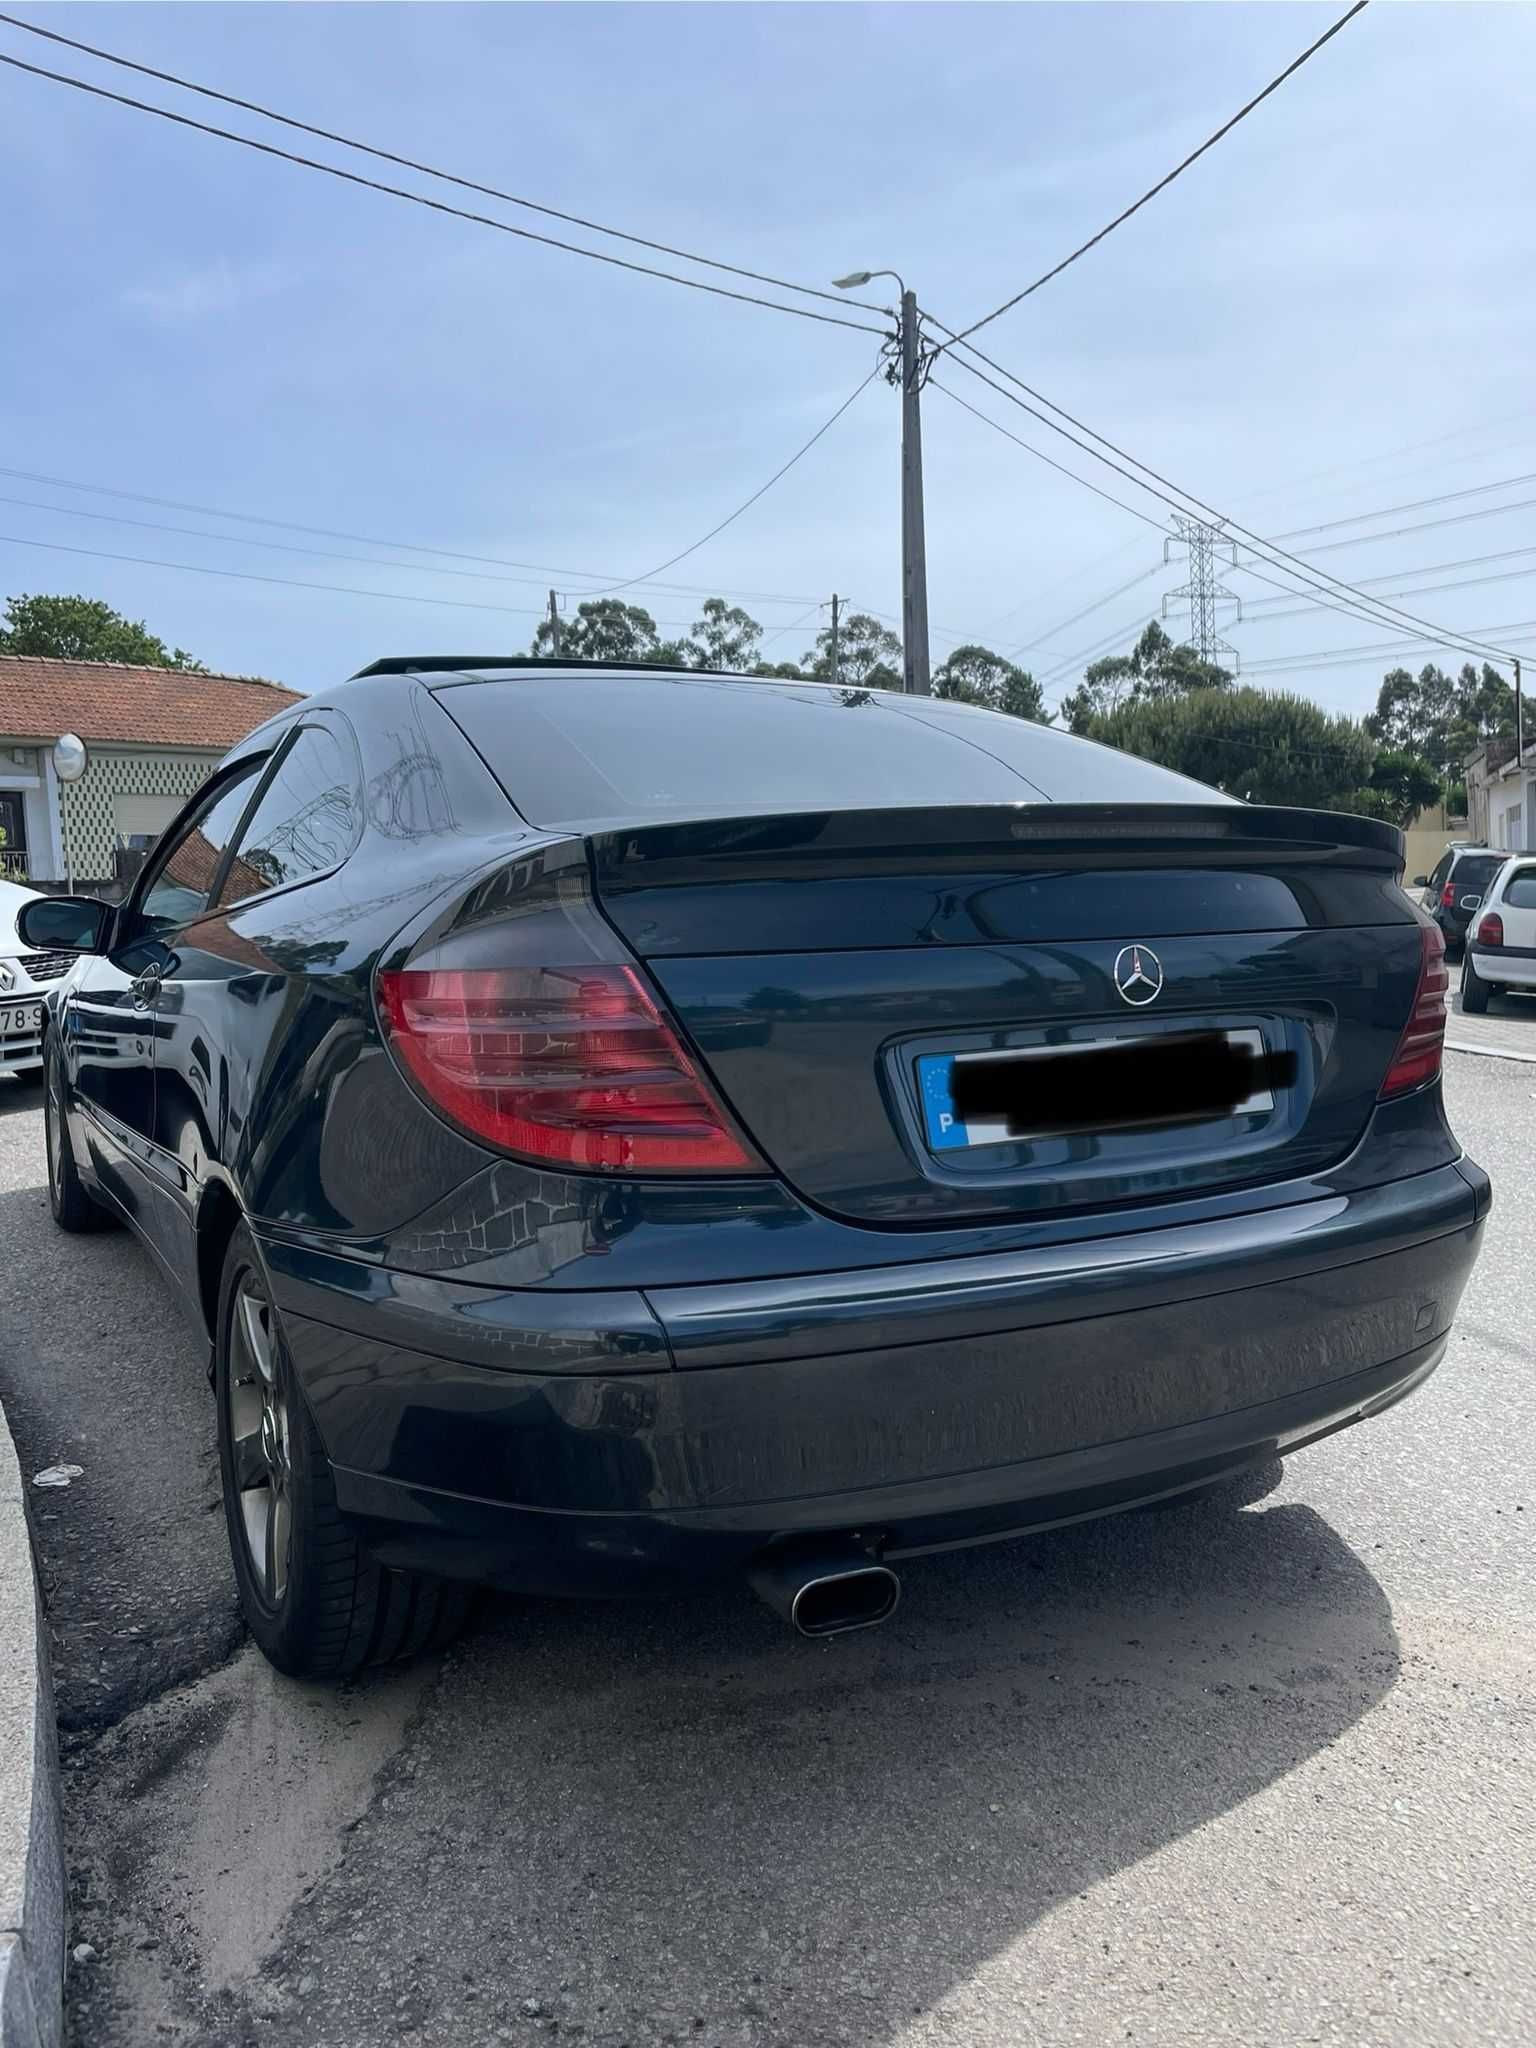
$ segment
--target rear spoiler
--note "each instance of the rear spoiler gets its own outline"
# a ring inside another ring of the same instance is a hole
[[[602,893],[701,882],[808,879],[857,867],[861,873],[973,872],[979,867],[1109,869],[1153,861],[1160,866],[1277,869],[1326,865],[1398,876],[1405,858],[1404,836],[1390,824],[1352,814],[1218,802],[1205,805],[1038,805],[868,809],[744,816],[608,827],[587,835],[594,873]]]

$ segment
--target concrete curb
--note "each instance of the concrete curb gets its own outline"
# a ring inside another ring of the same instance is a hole
[[[1453,1040],[1447,1037],[1444,1049],[1466,1055],[1505,1059],[1519,1062],[1536,1064],[1536,1051],[1522,1051],[1485,1044]]]
[[[0,1411],[0,2048],[60,2048],[65,1954],[65,1888],[59,1771],[47,1638],[34,1569],[23,1476],[4,1416]]]

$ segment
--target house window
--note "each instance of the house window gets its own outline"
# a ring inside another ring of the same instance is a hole
[[[21,880],[27,878],[27,841],[24,797],[21,791],[0,790],[0,879]]]
[[[120,847],[147,849],[170,823],[184,800],[173,795],[147,795],[117,792],[112,797],[113,826],[116,842]]]
[[[1523,806],[1518,803],[1505,808],[1500,845],[1510,850],[1523,850],[1525,843],[1523,835]]]

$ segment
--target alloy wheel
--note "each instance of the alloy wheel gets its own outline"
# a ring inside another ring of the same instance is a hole
[[[234,1482],[238,1495],[241,1523],[255,1579],[267,1604],[275,1608],[282,1602],[288,1584],[292,1535],[292,1479],[289,1411],[271,1310],[253,1274],[242,1277],[233,1305],[229,1337],[229,1368],[226,1381]]]

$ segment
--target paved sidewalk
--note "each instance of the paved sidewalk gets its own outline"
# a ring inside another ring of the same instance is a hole
[[[1460,1000],[1461,967],[1452,965],[1452,998],[1445,1045],[1451,1050],[1536,1063],[1536,997],[1494,996],[1485,1015],[1471,1016],[1462,1012]]]

